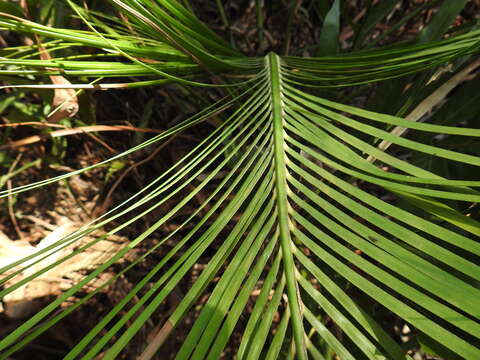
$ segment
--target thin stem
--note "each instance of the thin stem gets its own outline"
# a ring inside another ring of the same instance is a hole
[[[222,2],[222,0],[216,0],[217,7],[220,15],[221,20],[222,20],[224,26],[228,31],[230,24],[229,26],[229,22],[226,16],[226,15]]]

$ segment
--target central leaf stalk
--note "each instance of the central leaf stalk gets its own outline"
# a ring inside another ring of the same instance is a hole
[[[303,315],[300,306],[298,285],[296,281],[295,266],[291,244],[291,236],[290,227],[291,223],[289,213],[288,191],[287,174],[288,174],[285,149],[287,145],[285,141],[285,114],[283,98],[281,60],[279,56],[273,53],[269,53],[266,58],[266,64],[268,71],[270,82],[270,94],[271,98],[274,144],[275,180],[276,200],[278,215],[278,223],[281,245],[283,266],[287,287],[288,303],[291,314],[293,334],[296,348],[297,358],[302,360],[307,359],[304,335],[303,320]]]

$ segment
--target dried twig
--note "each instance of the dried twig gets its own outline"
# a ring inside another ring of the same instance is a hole
[[[45,139],[52,138],[60,137],[79,134],[86,133],[96,132],[113,131],[132,131],[137,132],[156,133],[160,133],[164,132],[161,130],[146,128],[138,128],[130,126],[120,125],[91,125],[93,126],[88,126],[73,128],[67,128],[65,129],[52,131],[51,133],[43,135],[36,135],[32,136],[0,146],[0,151],[7,149],[12,149],[31,144],[36,143]],[[115,150],[110,148],[112,152]]]
[[[10,127],[27,126],[25,125],[32,126],[50,127],[63,128],[68,128],[64,125],[51,123],[40,122],[34,121],[29,121],[31,122],[11,123],[0,124],[0,128],[3,127]],[[9,121],[7,119],[2,117],[2,120],[7,121]]]

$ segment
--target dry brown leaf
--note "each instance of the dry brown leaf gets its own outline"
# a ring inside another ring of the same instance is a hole
[[[78,99],[76,94],[76,90],[72,89],[65,89],[59,88],[54,90],[54,96],[52,102],[53,111],[48,116],[47,121],[54,123],[58,123],[62,118],[71,118],[77,114],[79,107]],[[41,60],[48,61],[52,59],[49,53],[42,45],[39,38],[36,34],[34,37],[40,51],[39,55]],[[53,75],[49,77],[53,85],[72,85],[65,77],[58,75]],[[19,4],[23,10],[26,18],[30,19],[30,14],[27,1],[21,0]],[[26,41],[27,45],[31,40],[27,38]]]
[[[77,97],[75,89],[56,88],[54,91],[54,96],[52,102],[52,108],[54,109],[49,115],[47,119],[50,122],[57,123],[64,118],[71,118],[76,115],[79,109],[78,97]],[[54,85],[71,85],[71,82],[62,76],[57,75],[48,76]],[[40,47],[40,58],[43,60],[51,60],[51,56],[44,47]]]

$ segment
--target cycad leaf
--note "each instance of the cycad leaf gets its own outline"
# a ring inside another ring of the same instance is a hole
[[[477,265],[432,238],[455,244],[459,250],[478,254],[478,244],[469,238],[399,209],[352,185],[324,168],[324,164],[359,179],[366,179],[392,190],[408,177],[389,177],[388,173],[374,166],[346,143],[337,145],[350,150],[356,157],[338,157],[344,165],[331,161],[335,153],[324,148],[322,139],[336,141],[331,127],[344,125],[347,118],[320,106],[315,108],[307,101],[291,101],[299,92],[287,84],[289,75],[276,55],[270,54],[265,61],[267,71],[259,81],[267,83],[267,95],[261,99],[269,105],[256,114],[267,121],[268,127],[258,135],[265,140],[255,151],[269,166],[250,173],[245,207],[238,222],[210,263],[168,321],[168,327],[175,327],[188,312],[226,260],[229,264],[179,352],[178,358],[216,358],[232,332],[238,315],[273,249],[277,247],[281,261],[279,270],[269,273],[270,285],[262,289],[255,309],[247,326],[239,353],[240,358],[262,357],[262,347],[265,354],[280,351],[271,349],[266,342],[274,311],[285,312],[278,329],[282,334],[289,326],[297,348],[307,350],[310,343],[306,335],[306,328],[316,332],[338,353],[347,358],[353,356],[315,315],[324,310],[368,358],[406,358],[400,349],[363,310],[352,310],[354,302],[331,280],[320,267],[326,266],[368,295],[438,341],[448,338],[452,350],[465,357],[477,356],[479,351],[451,327],[458,328],[471,336],[480,337],[480,326],[468,316],[479,317],[475,304],[480,291],[471,284],[480,275]],[[411,184],[433,181],[452,197],[458,197],[465,201],[476,201],[478,194],[463,183],[435,182],[438,176],[409,165],[405,166]],[[412,185],[401,188],[413,196],[429,201],[425,194],[433,194],[430,189]],[[114,356],[134,333],[129,329],[107,355],[107,359]],[[201,238],[211,244],[219,233],[215,231]],[[466,275],[470,280],[459,277],[447,269],[445,264]],[[453,152],[450,157],[457,161],[472,156]],[[370,170],[369,178],[357,171],[348,171],[351,167]],[[380,114],[366,113],[349,108],[356,113],[384,119]],[[302,253],[307,250],[315,254],[315,264]],[[325,101],[303,93],[303,97],[321,104]],[[322,283],[322,290],[315,289],[309,280]],[[451,324],[445,327],[436,322],[437,317]],[[148,318],[141,316],[135,322],[139,326]],[[269,303],[266,296],[273,288],[274,296]],[[401,169],[402,160],[396,159],[393,165]],[[149,313],[160,303],[156,301],[149,306]],[[360,250],[366,257],[356,255],[355,249]],[[247,188],[242,187],[238,194],[244,194]],[[412,231],[411,226],[416,226],[421,232]],[[456,132],[453,128],[445,128],[446,132]],[[378,176],[389,179],[380,183]],[[383,288],[384,284],[391,289],[388,293]],[[332,295],[339,303],[328,300]],[[296,351],[299,358],[307,355]],[[327,133],[320,129],[327,124]],[[328,113],[329,119],[319,116]],[[456,212],[458,219],[465,216]],[[441,149],[432,150],[441,155]]]
[[[432,67],[439,63],[476,51],[478,31],[437,43],[406,48],[366,52],[347,56],[304,59],[271,55],[250,60],[234,57],[223,42],[209,50],[210,38],[201,34],[202,24],[174,0],[151,4],[147,1],[113,1],[129,13],[138,28],[150,34],[147,24],[158,20],[161,31],[153,42],[160,53],[117,35],[52,29],[10,18],[0,20],[0,26],[108,49],[131,57],[148,55],[165,63],[149,65],[91,61],[85,75],[94,76],[124,69],[153,77],[164,71],[172,80],[190,79],[202,66],[254,76],[248,82],[234,85],[231,96],[169,131],[136,147],[133,151],[174,134],[238,103],[242,104],[202,142],[172,168],[102,219],[32,256],[0,269],[2,273],[13,269],[18,273],[111,221],[139,209],[139,213],[108,233],[114,233],[168,202],[176,204],[165,210],[155,223],[107,261],[0,341],[1,356],[8,357],[101,290],[101,287],[61,313],[54,313],[59,305],[149,236],[186,206],[196,210],[175,230],[116,275],[117,279],[172,238],[179,239],[138,284],[68,353],[65,359],[92,359],[102,352],[102,359],[115,359],[173,291],[188,277],[192,268],[211,250],[207,264],[173,311],[154,340],[141,357],[149,359],[188,314],[197,316],[177,353],[177,359],[218,359],[233,333],[243,333],[237,352],[238,359],[275,358],[285,352],[300,358],[329,358],[322,347],[344,359],[409,359],[407,354],[357,300],[362,296],[391,311],[436,342],[447,344],[451,351],[467,359],[480,358],[480,350],[473,345],[480,337],[480,313],[478,309],[480,270],[478,266],[480,223],[443,203],[444,199],[473,203],[480,201],[479,181],[444,178],[373,146],[376,139],[387,140],[403,151],[424,153],[451,162],[480,166],[480,157],[426,144],[385,131],[383,124],[407,127],[415,131],[473,137],[480,136],[479,130],[410,122],[401,118],[367,111],[323,99],[306,91],[305,87],[337,87],[390,79]],[[4,72],[47,74],[41,67],[65,68],[68,72],[87,65],[71,59],[55,59],[48,63],[25,59],[6,59]],[[425,219],[375,195],[374,189],[401,197],[431,216]],[[61,259],[0,293],[1,297],[67,259]],[[0,196],[25,191],[47,182],[1,192]],[[200,206],[190,203],[200,191],[208,193]],[[197,315],[196,307],[202,295],[207,295]],[[96,240],[75,251],[72,256],[91,246]],[[137,296],[136,304],[127,309],[130,300]],[[198,63],[184,54],[198,55]]]

